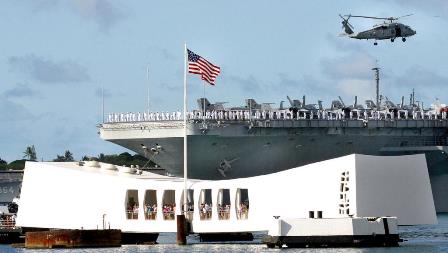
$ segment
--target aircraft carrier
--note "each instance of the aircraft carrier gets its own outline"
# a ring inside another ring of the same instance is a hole
[[[9,213],[8,205],[13,202],[14,198],[19,198],[20,194],[21,186],[23,175],[23,171],[15,170],[5,170],[0,172],[0,214]],[[1,237],[0,240],[1,242]]]
[[[321,103],[308,105],[304,100],[292,100],[288,97],[291,105],[285,108],[282,103],[279,108],[272,108],[271,104],[258,104],[254,99],[247,99],[244,107],[224,108],[222,103],[211,104],[206,98],[197,99],[199,109],[187,113],[188,168],[189,178],[206,179],[227,179],[262,175],[353,153],[372,155],[400,155],[425,153],[437,212],[448,212],[448,126],[447,107],[439,103],[433,104],[431,108],[425,109],[411,96],[409,103],[394,104],[386,98],[377,95],[377,104],[369,99],[364,106],[357,103],[346,105],[341,99],[333,101],[330,108],[324,109]],[[127,148],[152,160],[173,176],[183,176],[183,139],[184,131],[182,112],[144,112],[142,113],[117,113],[107,115],[103,123],[98,126],[101,138]]]

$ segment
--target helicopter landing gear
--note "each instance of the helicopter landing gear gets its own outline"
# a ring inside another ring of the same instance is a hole
[[[391,38],[391,42],[394,42],[394,38]]]
[[[405,36],[404,38],[403,36],[402,41],[405,42],[406,40]]]
[[[379,44],[375,41],[374,44],[375,46]]]

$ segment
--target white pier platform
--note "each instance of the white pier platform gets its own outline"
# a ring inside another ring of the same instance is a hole
[[[291,247],[333,247],[376,246],[399,246],[398,243],[402,241],[399,237],[398,232],[397,219],[394,217],[365,217],[361,218],[338,218],[322,219],[318,218],[312,219],[278,219],[274,220],[273,225],[268,232],[268,235],[263,238],[263,241],[269,248],[286,246]]]

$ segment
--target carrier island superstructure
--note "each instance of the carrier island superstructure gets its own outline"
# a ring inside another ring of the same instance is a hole
[[[437,102],[427,110],[411,96],[409,103],[394,104],[386,98],[380,96],[377,103],[368,100],[364,106],[357,103],[346,105],[341,99],[333,101],[329,109],[324,109],[321,102],[311,105],[305,103],[305,97],[301,100],[292,100],[288,97],[291,106],[284,107],[282,102],[279,108],[274,109],[270,104],[258,104],[252,99],[246,99],[246,105],[241,107],[225,108],[222,103],[211,104],[206,98],[197,99],[199,109],[187,113],[188,163],[189,178],[204,179],[229,179],[266,174],[354,153],[370,155],[396,155],[425,153],[437,212],[448,212],[448,123],[446,106]],[[144,112],[142,113],[116,113],[107,115],[99,128],[101,138],[127,148],[152,160],[173,176],[183,176],[183,141],[184,129],[182,112]]]

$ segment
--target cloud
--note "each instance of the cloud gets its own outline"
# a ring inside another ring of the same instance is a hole
[[[116,6],[117,1],[103,0],[69,0],[65,1],[55,0],[33,0],[28,2],[35,13],[36,12],[41,11],[47,11],[60,8],[64,8],[85,19],[91,21],[95,23],[99,26],[100,30],[107,31],[111,28],[117,24],[126,17],[124,11]]]
[[[352,97],[356,95],[359,101],[375,98],[375,88],[374,73],[371,69],[376,65],[375,58],[370,54],[363,52],[352,52],[344,56],[333,58],[326,58],[321,60],[321,68],[323,75],[315,82],[318,87],[328,86],[339,95]],[[428,105],[437,97],[442,101],[448,101],[448,95],[435,91],[442,90],[448,83],[448,77],[418,65],[413,65],[405,70],[402,74],[397,74],[389,71],[381,71],[380,92],[383,95],[396,100],[400,98],[404,95],[409,95],[414,87],[418,98],[423,101]],[[328,89],[322,89],[330,92]]]
[[[10,57],[8,60],[11,69],[22,73],[33,79],[44,83],[51,84],[70,83],[85,82],[90,80],[90,77],[85,67],[73,61],[69,60],[58,62],[56,62],[33,55],[29,55],[21,57]]]
[[[435,16],[439,16],[448,19],[448,1],[444,0],[428,0],[424,1],[420,0],[394,0],[394,2],[407,8],[411,7],[409,6],[413,6],[418,10],[422,10],[428,12],[430,15]],[[385,2],[389,3],[392,1],[388,1],[382,0]]]
[[[363,100],[368,99],[372,99],[373,90],[373,83],[371,80],[359,79],[345,79],[338,81],[336,84],[337,89],[341,91],[343,95],[347,96],[351,98],[355,96],[357,96],[361,99]]]
[[[325,37],[329,44],[335,48],[336,50],[345,52],[348,51],[359,51],[361,48],[361,43],[358,41],[354,39],[348,37],[335,35],[330,33],[327,33]]]
[[[39,92],[31,88],[26,84],[17,83],[12,89],[6,90],[3,94],[4,97],[9,98],[29,97],[36,97],[40,96],[40,93]]]
[[[253,75],[250,75],[245,77],[235,76],[230,76],[226,78],[226,82],[227,82],[231,83],[234,87],[238,87],[241,90],[247,93],[256,93],[260,91],[262,85],[260,81],[256,79]]]
[[[309,94],[317,93],[322,95],[316,99],[323,99],[325,104],[329,104],[333,100],[340,96],[351,101],[354,96],[358,96],[358,101],[361,101],[374,98],[375,86],[373,78],[374,77],[374,73],[371,69],[376,66],[376,61],[373,56],[365,52],[353,51],[349,51],[348,53],[339,57],[321,59],[320,64],[322,75],[317,78],[312,76],[304,77],[304,82],[308,84],[305,91]]]
[[[107,89],[97,88],[95,91],[95,96],[100,98],[104,95],[105,98],[108,98],[112,96],[112,92],[111,91]]]
[[[307,95],[311,96],[318,95],[314,93],[320,93],[324,88],[319,83],[314,80],[311,81],[312,77],[306,75],[302,77],[290,77],[289,75],[282,73],[278,73],[278,82],[271,86],[271,89],[275,92],[277,91],[278,95],[285,97],[288,95],[294,97],[300,97],[303,95]]]
[[[29,112],[26,108],[19,104],[13,102],[7,99],[0,99],[0,112],[2,112],[2,122],[4,123],[27,120],[35,118],[34,117],[34,115]]]
[[[280,87],[288,89],[297,89],[297,88],[302,86],[303,85],[299,80],[289,77],[287,74],[283,73],[278,73],[279,82],[278,85]]]
[[[62,1],[56,0],[40,0],[36,1],[31,0],[33,1],[27,1],[31,4],[32,4],[33,11],[37,12],[38,11],[48,10],[50,9],[59,7],[59,4],[63,2]]]
[[[163,81],[158,85],[156,86],[169,90],[179,90],[183,89],[183,84],[179,82],[172,82],[168,83],[168,82]],[[194,87],[190,87],[190,89],[195,87],[193,86]],[[151,93],[151,90],[150,91]]]
[[[418,65],[414,65],[406,70],[402,75],[392,77],[390,81],[390,89],[395,93],[403,95],[408,94],[415,88],[416,93],[416,97],[427,102],[433,102],[436,97],[441,99],[442,102],[448,102],[448,95],[440,91],[444,90],[448,83],[448,77],[444,76]]]
[[[328,59],[330,58],[325,58],[321,60],[321,64],[323,73],[328,76],[332,78],[342,79],[343,78],[372,78],[372,68],[376,65],[376,61],[374,57],[369,54],[360,52],[355,52],[348,55],[338,58]]]
[[[162,49],[162,55],[164,59],[174,61],[176,58],[171,52],[166,49]]]
[[[123,11],[115,6],[116,2],[105,0],[71,0],[70,5],[72,10],[79,15],[85,18],[93,21],[97,23],[102,30],[108,30],[115,25],[125,17]]]

